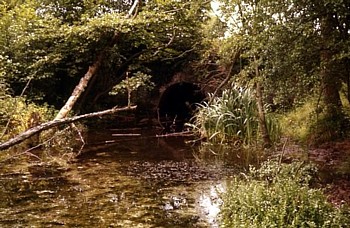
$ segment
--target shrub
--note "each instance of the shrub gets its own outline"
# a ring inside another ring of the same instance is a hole
[[[25,99],[19,97],[15,98],[8,95],[4,96],[0,100],[0,141],[5,141],[14,136],[26,130],[29,126],[29,122],[35,112],[35,115],[41,120],[38,120],[44,122],[53,118],[55,110],[51,108],[46,105],[40,106],[33,103],[28,103]]]
[[[343,208],[336,208],[327,202],[326,198],[320,189],[313,189],[308,186],[312,175],[316,170],[311,166],[298,162],[290,164],[280,164],[274,161],[268,161],[262,164],[260,169],[251,168],[249,174],[243,179],[234,179],[228,186],[227,192],[223,196],[223,204],[221,210],[221,226],[224,227],[349,227],[350,223],[349,218],[349,213]]]

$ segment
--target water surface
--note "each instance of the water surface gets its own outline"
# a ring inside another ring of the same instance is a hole
[[[193,158],[193,146],[185,144],[186,137],[178,137],[158,138],[155,131],[135,130],[131,131],[111,130],[91,131],[86,149],[75,161],[64,167],[58,165],[54,162],[48,163],[37,161],[29,161],[20,169],[11,169],[11,164],[2,165],[0,177],[0,227],[138,227],[217,227],[216,218],[220,201],[216,191],[222,189],[222,180],[227,173],[216,167],[202,164]],[[131,133],[135,135],[125,136],[120,135]],[[105,148],[106,142],[113,143]]]

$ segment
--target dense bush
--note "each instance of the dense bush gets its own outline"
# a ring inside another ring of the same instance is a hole
[[[223,204],[221,210],[221,226],[224,227],[323,227],[350,227],[349,213],[343,208],[336,208],[327,202],[326,198],[320,189],[313,189],[309,186],[312,175],[316,171],[312,166],[297,162],[290,164],[280,164],[274,161],[266,161],[260,169],[251,168],[249,174],[242,179],[237,178],[228,185],[228,190],[223,196]]]

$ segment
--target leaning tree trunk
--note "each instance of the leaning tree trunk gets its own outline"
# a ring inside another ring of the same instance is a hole
[[[56,115],[55,120],[57,120],[65,118],[72,109],[75,104],[87,86],[90,80],[96,73],[99,69],[106,53],[109,48],[114,46],[118,40],[119,36],[119,32],[116,32],[113,37],[111,42],[109,46],[107,47],[100,53],[95,61],[92,66],[90,66],[87,72],[76,87],[75,88],[72,94],[69,98],[65,104],[60,110],[58,114]],[[130,18],[133,14],[135,10],[137,13],[137,5],[138,7],[140,1],[139,0],[135,0],[134,4],[132,6],[128,12],[128,13],[125,18]],[[132,19],[134,18],[133,16]]]
[[[228,69],[226,75],[226,77],[219,85],[215,90],[213,93],[211,98],[208,103],[211,104],[218,93],[230,80],[232,78],[231,74],[234,66],[240,56],[241,48],[237,48],[237,49],[233,56],[231,60],[231,64]]]
[[[89,81],[92,77],[98,70],[102,62],[103,57],[104,53],[101,53],[98,57],[94,64],[90,66],[87,72],[76,87],[75,88],[73,92],[65,104],[60,110],[58,114],[56,115],[55,120],[57,120],[65,118],[71,110],[76,102],[87,86]],[[114,39],[116,40],[117,36],[115,35]]]
[[[100,116],[111,114],[122,111],[134,109],[137,107],[135,106],[127,106],[129,107],[117,108],[117,107],[110,109],[98,112],[90,113],[78,116],[75,116],[70,118],[56,119],[39,125],[31,128],[11,139],[1,144],[0,145],[0,150],[4,150],[22,142],[27,139],[45,130],[47,130],[61,125],[66,124],[72,123],[77,121],[89,118]]]

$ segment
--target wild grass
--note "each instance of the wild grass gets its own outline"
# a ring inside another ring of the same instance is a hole
[[[21,143],[7,150],[8,153],[3,153],[3,156],[0,156],[0,163],[6,161],[17,159],[24,155],[31,157],[36,161],[49,162],[49,163],[55,160],[60,160],[64,162],[72,159],[75,155],[72,151],[79,151],[80,147],[82,144],[82,135],[86,130],[85,125],[77,123],[63,129],[59,128],[55,129],[55,131],[45,131],[33,136]],[[30,102],[23,97],[13,97],[9,95],[0,93],[0,143],[5,142],[32,127],[53,119],[57,111],[53,108],[47,105],[39,105]]]
[[[279,116],[279,120],[281,127],[281,133],[285,136],[301,143],[306,142],[310,134],[310,130],[312,127],[316,113],[317,101],[316,99],[312,98],[303,103],[302,105],[297,107],[289,112]]]
[[[0,100],[0,142],[5,141],[29,128],[31,123],[31,119],[35,116],[38,123],[44,122],[53,119],[55,113],[54,109],[46,105],[39,106],[33,103],[28,102],[25,98],[21,97],[12,97],[8,95],[3,97]]]
[[[282,135],[300,143],[310,145],[315,145],[339,139],[348,135],[350,130],[349,110],[349,103],[342,93],[341,96],[343,105],[342,110],[337,117],[333,116],[329,117],[326,113],[322,104],[319,98],[311,97],[305,101],[302,105],[296,107],[292,110],[279,116],[279,121],[281,125]]]

